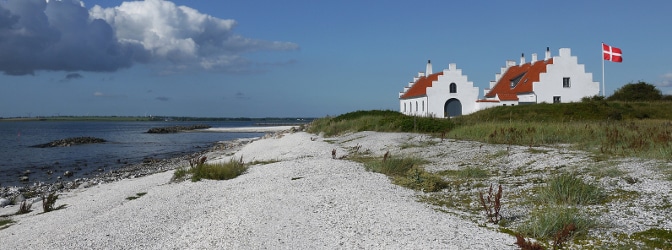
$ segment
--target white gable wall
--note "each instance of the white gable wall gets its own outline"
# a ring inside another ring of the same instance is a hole
[[[479,91],[479,87],[474,87],[473,82],[468,81],[467,76],[463,75],[461,69],[457,69],[456,64],[451,63],[448,69],[443,70],[443,75],[440,75],[437,80],[433,82],[432,87],[428,87],[426,91],[428,102],[428,116],[444,118],[444,111],[446,102],[451,99],[456,99],[460,101],[462,108],[462,114],[464,115],[472,113],[476,111],[476,100],[478,100]],[[451,83],[455,83],[456,87],[456,93],[450,93],[450,87]]]
[[[584,65],[578,64],[578,60],[576,56],[571,56],[571,50],[568,48],[561,48],[558,56],[553,57],[553,64],[547,65],[546,73],[540,74],[539,82],[533,83],[533,88],[537,99],[536,103],[553,103],[555,96],[559,96],[562,103],[573,102],[579,102],[583,97],[592,96],[599,94],[599,82],[593,82],[592,73],[586,73]],[[569,77],[570,85],[568,88],[563,87],[563,78]]]

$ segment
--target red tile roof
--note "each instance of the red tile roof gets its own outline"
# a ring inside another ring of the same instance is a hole
[[[487,98],[493,98],[498,95],[500,101],[517,101],[518,99],[517,94],[528,93],[533,92],[533,82],[538,82],[540,74],[546,72],[546,65],[554,63],[552,58],[548,60],[543,60],[510,67],[508,69],[495,85],[485,96]],[[520,77],[517,83],[512,89],[511,84],[513,80]]]
[[[425,76],[421,77],[412,85],[410,89],[399,98],[402,99],[406,99],[419,97],[424,96],[426,96],[426,90],[428,87],[432,87],[432,82],[438,80],[438,75],[443,75],[443,72],[438,72],[425,77]]]

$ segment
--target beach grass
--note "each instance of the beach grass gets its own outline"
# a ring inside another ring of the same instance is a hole
[[[227,162],[206,163],[204,158],[198,158],[202,160],[190,162],[191,166],[187,168],[183,167],[176,169],[173,175],[173,180],[178,181],[186,179],[188,176],[194,183],[203,179],[220,180],[225,180],[232,179],[243,174],[248,170],[248,166],[243,161],[242,156],[239,160],[231,159]]]
[[[541,187],[536,197],[538,204],[578,205],[587,205],[598,204],[605,200],[606,195],[603,190],[599,186],[587,183],[576,176],[568,173],[564,173],[553,177],[546,181],[546,184]]]
[[[590,229],[594,228],[598,225],[590,216],[583,214],[577,207],[557,206],[544,206],[536,209],[531,212],[529,220],[517,228],[517,231],[528,237],[534,238],[538,240],[551,240],[568,225],[574,225],[574,230],[572,230],[571,236],[578,238],[585,237]]]

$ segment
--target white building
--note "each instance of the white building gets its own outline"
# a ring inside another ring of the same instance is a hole
[[[400,112],[408,115],[440,117],[449,117],[472,113],[487,108],[497,106],[508,106],[539,103],[557,103],[576,102],[587,96],[593,96],[599,94],[599,83],[592,80],[592,73],[586,73],[584,65],[578,63],[577,56],[571,56],[570,48],[560,48],[558,56],[551,57],[551,51],[547,48],[544,60],[537,60],[537,54],[532,54],[531,62],[526,62],[525,57],[521,56],[520,65],[516,65],[515,61],[507,61],[505,65],[490,83],[489,88],[484,90],[484,99],[478,99],[479,91],[454,64],[450,64],[448,69],[438,73],[432,73],[431,61],[427,63],[426,73],[420,72],[399,95],[400,105]]]

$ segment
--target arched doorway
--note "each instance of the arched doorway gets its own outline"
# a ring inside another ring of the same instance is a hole
[[[447,101],[446,102],[444,106],[444,117],[448,118],[462,115],[462,107],[461,103],[458,99],[452,98]]]

